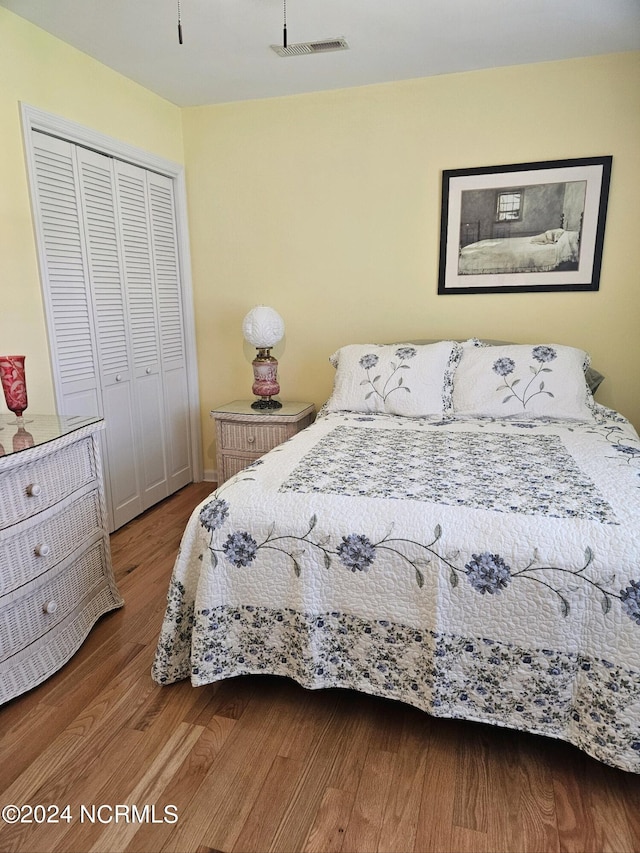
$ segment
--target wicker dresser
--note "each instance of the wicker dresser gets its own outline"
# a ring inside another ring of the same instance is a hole
[[[282,443],[313,422],[315,415],[315,406],[310,403],[287,402],[278,410],[256,410],[251,408],[251,400],[238,400],[211,411],[211,415],[216,421],[217,462],[218,466],[217,476],[219,485],[273,448]]]
[[[104,423],[98,418],[69,418],[37,415],[27,418],[23,429],[16,429],[13,416],[0,416],[0,703],[36,686],[66,663],[83,642],[98,617],[122,604],[112,573],[100,457],[97,433]]]

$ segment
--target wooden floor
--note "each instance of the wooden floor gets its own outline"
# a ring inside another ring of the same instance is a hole
[[[211,490],[210,483],[189,486],[112,536],[113,563],[126,607],[102,618],[71,662],[40,687],[0,708],[0,805],[46,806],[48,811],[33,808],[32,823],[0,824],[0,853],[57,851],[156,852],[343,851],[435,851],[439,853],[575,851],[581,853],[640,851],[640,777],[611,769],[563,743],[488,726],[433,718],[410,707],[341,690],[307,691],[284,679],[251,676],[196,689],[187,682],[160,688],[150,679],[150,669],[163,612],[168,581],[182,531],[193,507]]]

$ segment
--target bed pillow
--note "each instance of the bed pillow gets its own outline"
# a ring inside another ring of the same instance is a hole
[[[584,373],[586,382],[590,390],[593,396],[601,384],[604,380],[605,376],[590,365],[589,360],[589,356],[585,362],[587,366]],[[513,345],[513,342],[508,341],[485,339],[472,338],[460,343],[462,343],[463,348],[471,346],[481,347],[482,346]]]
[[[333,392],[326,405],[328,411],[348,411],[372,413],[384,413],[415,417],[433,415],[443,416],[452,414],[453,374],[461,353],[461,347],[450,340],[426,345],[402,344],[355,344],[344,346],[329,358],[336,370]]]
[[[593,421],[593,398],[585,380],[585,371],[589,365],[589,357],[583,350],[555,344],[546,345],[464,346],[454,378],[453,404],[455,415],[466,415],[500,417],[544,417]]]

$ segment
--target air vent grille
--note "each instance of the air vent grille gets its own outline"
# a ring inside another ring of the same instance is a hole
[[[292,44],[285,47],[278,45],[271,45],[271,49],[281,57],[295,56],[302,55],[349,49],[349,45],[343,37],[326,39],[310,42]]]

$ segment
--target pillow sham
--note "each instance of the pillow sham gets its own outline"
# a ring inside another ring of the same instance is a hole
[[[585,371],[589,365],[589,356],[582,350],[557,344],[533,345],[477,346],[469,343],[463,350],[454,378],[453,404],[455,414],[498,417],[547,417],[564,419],[593,420],[593,398],[585,380]]]
[[[349,411],[371,413],[385,413],[413,417],[433,415],[444,416],[453,414],[453,374],[461,353],[461,346],[451,341],[441,341],[429,345],[398,344],[353,344],[342,347],[330,357],[330,362],[337,368],[332,395],[327,402],[327,411]]]
[[[586,382],[590,390],[593,396],[596,391],[604,380],[605,376],[590,365],[590,360],[587,356],[587,366],[584,373]],[[502,345],[513,345],[513,342],[507,341],[484,339],[472,338],[462,342],[463,347],[474,346],[478,347]]]

